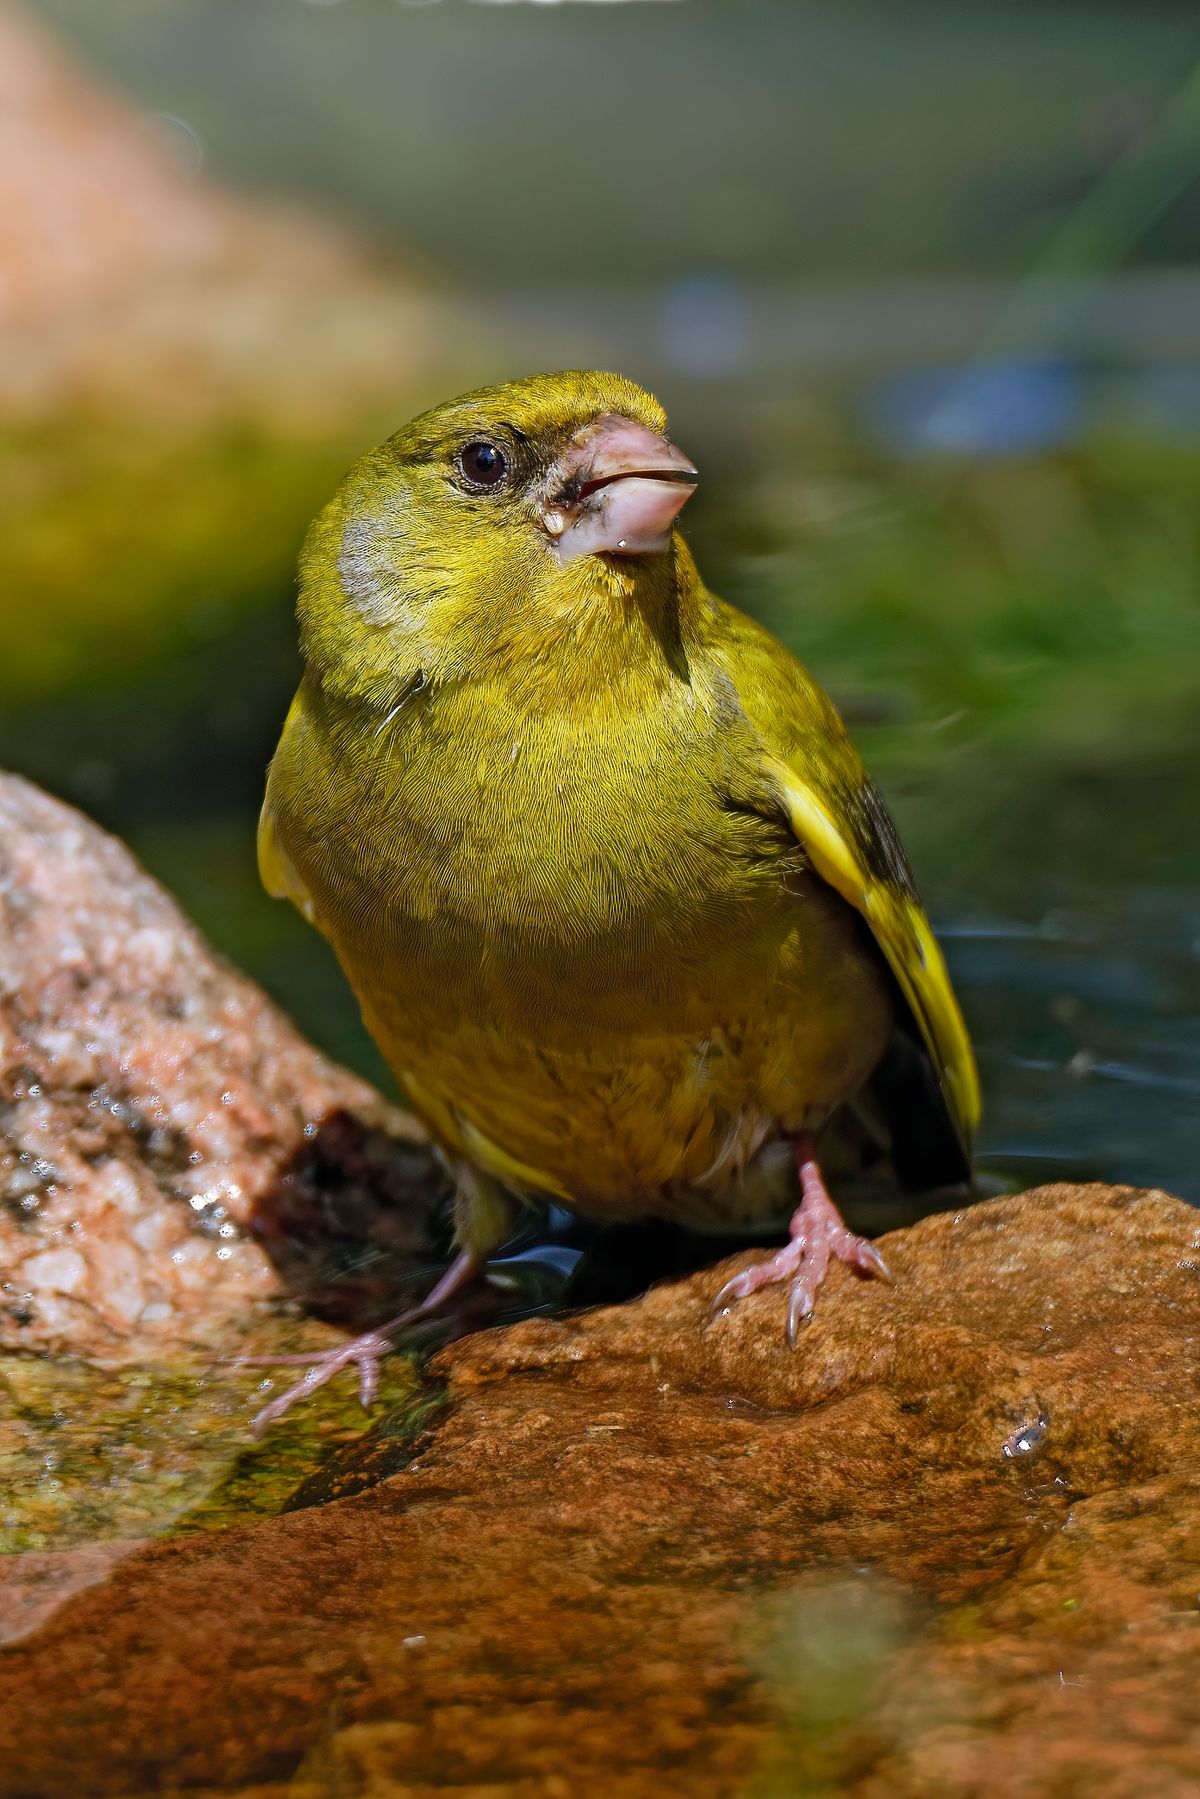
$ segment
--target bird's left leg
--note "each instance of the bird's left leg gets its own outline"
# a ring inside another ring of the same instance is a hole
[[[795,1138],[793,1148],[803,1196],[789,1226],[789,1242],[772,1256],[734,1276],[718,1292],[712,1306],[712,1315],[726,1309],[730,1303],[767,1285],[791,1280],[787,1321],[788,1340],[795,1348],[800,1326],[810,1318],[817,1292],[825,1277],[832,1257],[844,1262],[860,1274],[891,1281],[890,1270],[873,1244],[849,1231],[826,1188],[817,1163],[812,1138],[806,1134]]]
[[[347,1366],[357,1365],[359,1376],[359,1398],[363,1409],[370,1409],[378,1391],[380,1362],[394,1349],[393,1339],[401,1330],[435,1314],[444,1303],[468,1285],[478,1275],[484,1263],[473,1253],[466,1250],[460,1252],[440,1279],[421,1302],[372,1329],[322,1354],[294,1354],[237,1358],[234,1366],[307,1366],[304,1377],[261,1409],[252,1421],[252,1433],[257,1436],[286,1413],[296,1401],[311,1395]]]
[[[258,1436],[297,1402],[315,1392],[348,1365],[358,1368],[360,1404],[369,1410],[378,1392],[380,1363],[393,1350],[395,1337],[402,1330],[435,1315],[446,1302],[469,1286],[481,1272],[490,1253],[503,1242],[512,1227],[514,1208],[510,1198],[492,1179],[464,1166],[459,1168],[455,1212],[456,1239],[462,1246],[454,1260],[423,1300],[388,1321],[320,1355],[302,1354],[236,1358],[237,1366],[306,1366],[304,1377],[261,1409],[252,1421],[252,1434]]]

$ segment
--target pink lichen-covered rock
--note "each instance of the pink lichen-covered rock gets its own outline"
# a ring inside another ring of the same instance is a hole
[[[329,1246],[375,1244],[377,1279],[386,1286],[388,1265],[421,1257],[441,1176],[416,1127],[363,1082],[333,1065],[301,1039],[260,990],[222,963],[121,845],[73,811],[20,779],[0,775],[0,1342],[115,1353],[167,1338],[204,1341],[259,1300],[300,1290],[330,1313],[353,1312],[361,1291],[325,1292]]]

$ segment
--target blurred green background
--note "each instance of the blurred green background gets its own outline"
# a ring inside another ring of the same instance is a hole
[[[655,389],[704,476],[687,528],[711,584],[772,624],[834,692],[894,807],[964,996],[985,1079],[984,1167],[1003,1180],[1092,1175],[1167,1186],[1200,1200],[1193,1127],[1200,1090],[1200,855],[1196,829],[1200,686],[1200,24],[1194,4],[889,5],[861,0],[653,0],[623,4],[403,4],[395,0],[46,0],[0,16],[28,64],[16,99],[28,244],[10,224],[15,326],[0,357],[0,763],[29,773],[125,835],[218,945],[267,984],[319,1043],[387,1083],[330,957],[311,931],[256,889],[252,831],[264,770],[295,676],[291,606],[300,533],[350,457],[424,404],[472,383],[563,364],[616,366]]]

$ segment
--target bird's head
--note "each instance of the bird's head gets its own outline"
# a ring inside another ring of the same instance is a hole
[[[361,691],[395,680],[399,668],[420,668],[430,680],[458,677],[492,655],[514,662],[542,655],[565,638],[577,644],[621,616],[652,616],[669,604],[676,584],[674,523],[698,481],[693,463],[667,440],[663,410],[645,390],[615,374],[567,371],[479,390],[424,413],[354,464],[338,494],[313,525],[302,560],[301,624],[306,653],[323,674]]]

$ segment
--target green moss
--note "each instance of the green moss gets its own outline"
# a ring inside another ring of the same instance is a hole
[[[0,1506],[0,1552],[53,1549],[180,1530],[215,1529],[278,1511],[342,1449],[367,1436],[371,1423],[358,1404],[353,1376],[343,1375],[299,1404],[257,1443],[250,1435],[250,1420],[267,1395],[262,1386],[270,1373],[275,1392],[298,1371],[239,1368],[226,1362],[185,1357],[118,1368],[96,1367],[74,1357],[40,1358],[10,1355],[0,1359],[0,1438],[6,1475]],[[431,1399],[410,1360],[391,1357],[382,1369],[380,1401],[372,1417],[384,1420],[391,1467],[430,1416]]]

